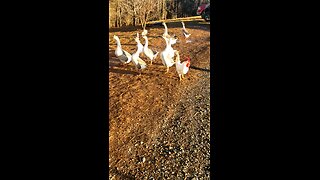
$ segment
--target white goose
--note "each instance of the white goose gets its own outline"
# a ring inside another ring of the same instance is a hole
[[[137,43],[137,50],[136,52],[132,54],[132,61],[136,68],[139,70],[145,69],[147,66],[145,62],[139,57],[139,55],[143,50],[143,45],[142,47],[138,44],[141,44],[139,38],[137,37],[136,36],[135,40]],[[141,76],[141,71],[140,74]]]
[[[168,30],[167,26],[165,22],[164,22],[161,24],[165,27],[165,31],[163,35],[161,36],[168,39],[174,39],[175,41],[174,40],[172,44],[175,44],[176,42],[175,36],[176,37],[175,35],[172,36],[168,34]]]
[[[166,73],[170,72],[169,71],[169,67],[173,66],[175,63],[173,59],[175,50],[174,51],[172,47],[171,46],[171,42],[172,44],[171,40],[166,39],[168,38],[162,37],[164,38],[166,42],[166,46],[165,50],[160,53],[160,57],[162,61],[163,64],[167,69]]]
[[[155,59],[157,56],[159,52],[155,51],[152,50],[148,48],[148,40],[147,36],[143,36],[143,37],[145,40],[145,44],[143,48],[143,51],[146,56],[150,59],[151,63],[152,65],[152,63]]]
[[[122,63],[125,64],[129,63],[132,59],[132,58],[131,54],[126,51],[122,49],[119,37],[115,35],[112,37],[116,40],[117,46],[117,47],[115,51],[115,54]]]
[[[185,25],[183,21],[181,21],[183,27],[182,30],[185,37],[186,38],[188,38],[191,34],[186,30]]]

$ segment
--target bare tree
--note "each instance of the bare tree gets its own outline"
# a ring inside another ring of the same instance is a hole
[[[161,19],[166,19],[167,15],[167,0],[162,0],[162,15]]]
[[[138,8],[138,14],[140,22],[141,25],[144,30],[146,26],[146,24],[149,20],[157,17],[158,16],[157,5],[158,2],[153,0],[141,0]]]
[[[196,10],[199,5],[205,2],[211,2],[208,0],[109,0],[109,26],[114,27],[112,26],[119,27],[125,25],[133,25],[135,26],[139,24],[144,30],[147,22],[151,20],[164,20],[168,18],[177,17],[185,17],[195,15]]]
[[[126,12],[126,15],[124,16],[128,16],[131,17],[132,21],[131,21],[134,26],[136,26],[138,19],[138,14],[141,8],[141,2],[138,0],[121,0],[121,7],[122,7],[124,12]]]
[[[115,4],[114,0],[110,0],[109,3],[109,26],[111,27],[115,26],[115,21],[116,15]]]

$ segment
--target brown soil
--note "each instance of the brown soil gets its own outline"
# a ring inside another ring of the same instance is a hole
[[[123,49],[132,54],[137,48],[134,38],[137,32],[142,33],[141,27],[110,29],[109,36],[109,179],[210,179],[210,173],[210,26],[203,24],[199,24],[203,21],[185,22],[187,30],[191,33],[190,39],[192,43],[186,43],[181,30],[181,23],[168,23],[169,33],[177,35],[179,42],[172,47],[180,52],[181,61],[185,60],[184,56],[189,55],[191,59],[191,67],[185,78],[180,82],[174,66],[171,67],[169,73],[165,74],[166,69],[163,65],[159,56],[151,66],[142,52],[140,57],[149,65],[141,74],[134,68],[133,64],[121,65],[120,61],[115,57],[114,51],[116,46],[113,36],[115,34],[119,36]],[[165,41],[160,37],[164,31],[163,26],[148,28],[149,49],[161,51],[165,48]],[[144,39],[140,38],[141,43],[144,44]]]

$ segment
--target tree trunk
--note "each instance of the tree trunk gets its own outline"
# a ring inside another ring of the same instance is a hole
[[[118,11],[118,7],[116,7],[116,11],[115,22],[115,27],[118,27],[118,22],[119,16]]]
[[[143,27],[144,30],[146,28],[146,24],[148,20],[149,11],[145,16]]]
[[[175,11],[176,17],[177,19],[178,9],[178,1],[176,0],[175,3]]]
[[[162,3],[162,19],[166,19],[166,0],[163,0]]]
[[[133,15],[133,26],[135,26],[135,17]]]
[[[122,20],[122,15],[121,11],[122,13],[121,8],[120,6],[119,11],[119,25],[122,26],[123,25]]]
[[[161,19],[161,4],[159,0],[157,2],[157,15],[158,19]]]

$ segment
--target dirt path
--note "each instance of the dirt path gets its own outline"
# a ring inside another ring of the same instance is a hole
[[[165,70],[159,57],[155,62],[144,70],[140,77],[132,64],[121,66],[114,54],[115,42],[112,38],[114,34],[119,36],[123,48],[132,54],[136,49],[136,44],[133,39],[137,31],[122,29],[122,32],[110,32],[109,64],[109,179],[209,179],[210,155],[210,61],[210,31],[196,23],[187,22],[186,26],[191,34],[190,39],[192,43],[186,43],[181,32],[181,27],[174,27],[178,24],[168,24],[169,32],[177,35],[180,41],[173,48],[180,51],[182,61],[185,55],[189,55],[191,59],[191,68],[185,79],[181,83],[173,65],[168,74],[164,74]],[[163,27],[148,29],[149,47],[160,51],[164,49],[165,43],[163,39],[159,37],[163,32]],[[142,37],[140,41],[144,44]],[[140,56],[145,60],[145,56]]]

